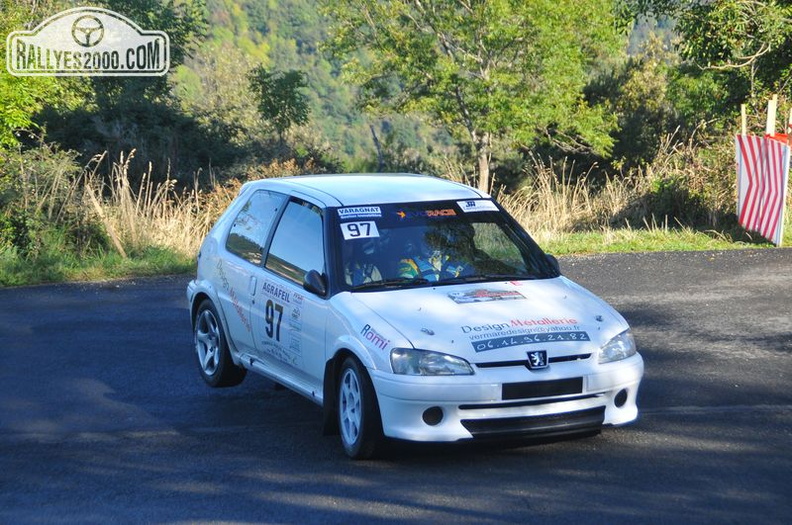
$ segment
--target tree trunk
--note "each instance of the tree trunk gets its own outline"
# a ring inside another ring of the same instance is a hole
[[[376,134],[373,124],[369,125],[373,140],[377,153],[378,164],[377,171],[379,173],[383,172],[384,168],[384,158],[382,150],[381,144]]]
[[[489,194],[491,187],[490,172],[491,142],[491,137],[489,133],[484,133],[480,142],[477,147],[478,159],[478,169],[479,173],[478,180],[478,189]]]

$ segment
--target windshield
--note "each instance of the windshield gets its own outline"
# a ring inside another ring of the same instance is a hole
[[[341,244],[340,256],[341,285],[347,289],[360,290],[487,281],[553,278],[558,275],[544,254],[525,232],[490,200],[481,200],[372,205],[363,207],[338,208],[338,240]]]

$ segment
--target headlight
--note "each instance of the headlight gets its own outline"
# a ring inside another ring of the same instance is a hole
[[[599,364],[606,363],[622,360],[632,356],[637,353],[635,342],[630,330],[628,329],[613,338],[600,349],[599,356]]]
[[[436,352],[403,348],[394,348],[391,352],[390,357],[393,370],[395,374],[408,375],[435,376],[462,375],[472,375],[473,371],[469,363],[464,359]]]

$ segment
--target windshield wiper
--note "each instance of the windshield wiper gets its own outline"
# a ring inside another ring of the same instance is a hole
[[[469,283],[495,281],[507,281],[530,280],[537,279],[537,276],[525,274],[520,275],[516,274],[478,274],[474,275],[454,277],[441,279],[438,284],[450,284]]]
[[[395,278],[369,282],[360,284],[352,287],[351,290],[356,291],[365,289],[385,287],[386,288],[423,285],[430,283],[429,279],[423,278],[412,278],[406,277],[404,278]]]

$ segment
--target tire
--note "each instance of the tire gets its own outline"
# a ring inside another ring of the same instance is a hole
[[[199,371],[205,382],[213,388],[237,386],[245,378],[247,370],[234,364],[231,357],[223,327],[216,309],[210,299],[206,299],[199,304],[194,321],[194,343]]]
[[[375,457],[383,441],[381,418],[376,396],[370,377],[361,363],[355,357],[347,357],[343,363],[340,372],[338,385],[337,408],[341,442],[347,455],[353,459],[369,459]]]

